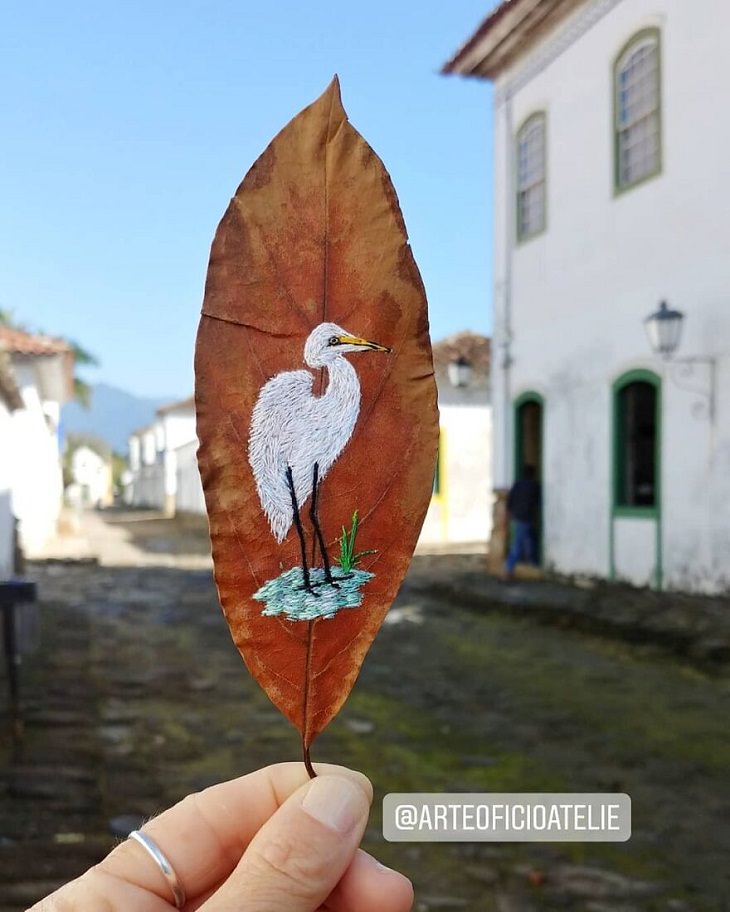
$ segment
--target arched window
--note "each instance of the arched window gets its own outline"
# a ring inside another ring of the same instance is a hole
[[[659,172],[661,165],[660,55],[660,38],[658,29],[649,29],[641,32],[634,36],[618,57],[614,69],[615,186],[617,191],[623,190]]]
[[[614,386],[614,504],[616,508],[657,509],[659,504],[660,392],[658,377],[649,371],[634,371],[621,378]]]
[[[535,113],[525,122],[517,133],[517,236],[520,241],[528,239],[544,230],[546,222],[546,119],[544,113]]]

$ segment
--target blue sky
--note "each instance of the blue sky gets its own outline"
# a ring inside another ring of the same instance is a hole
[[[374,0],[368,3],[223,0],[113,0],[109,2],[28,0],[5,15],[0,35],[3,142],[0,177],[0,304],[27,325],[76,339],[100,358],[101,367],[87,375],[143,395],[178,397],[192,390],[192,354],[210,244],[216,225],[241,178],[281,126],[322,92],[337,71],[350,120],[381,156],[394,181],[427,291],[434,340],[463,328],[491,331],[491,96],[488,84],[438,75],[438,69],[494,5],[494,0],[461,0],[457,3]]]

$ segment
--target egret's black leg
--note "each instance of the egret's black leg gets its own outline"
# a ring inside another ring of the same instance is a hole
[[[318,462],[315,461],[313,471],[313,481],[312,496],[310,510],[310,516],[320,549],[322,557],[326,581],[338,589],[338,585],[334,580],[332,576],[330,563],[324,538],[319,523],[317,511],[319,478],[319,471]]]
[[[291,496],[293,512],[293,519],[300,542],[302,561],[303,576],[305,589],[314,595],[318,595],[312,588],[306,554],[306,546],[303,527],[301,521],[294,485],[291,467],[287,466],[286,474],[287,482]]]

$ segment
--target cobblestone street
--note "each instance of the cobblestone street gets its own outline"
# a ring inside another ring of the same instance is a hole
[[[730,677],[722,664],[708,672],[656,644],[630,644],[589,632],[544,626],[524,612],[494,612],[429,592],[431,580],[457,566],[447,558],[420,557],[367,658],[360,678],[342,713],[313,747],[313,759],[351,765],[369,774],[377,791],[365,848],[414,879],[418,910],[493,912],[719,912],[730,909],[730,738]],[[190,791],[263,765],[299,756],[298,737],[248,675],[232,643],[218,606],[201,530],[144,515],[86,516],[84,534],[60,556],[101,559],[36,563],[28,569],[41,591],[41,649],[26,659],[21,672],[26,736],[15,746],[4,736],[0,750],[0,912],[21,910],[101,857],[121,834]],[[382,842],[379,801],[387,791],[418,791],[627,791],[633,800],[633,837],[629,843],[610,845],[407,845]]]

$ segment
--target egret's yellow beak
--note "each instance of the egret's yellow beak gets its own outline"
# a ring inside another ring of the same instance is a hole
[[[343,335],[338,337],[340,344],[349,344],[364,348],[369,350],[390,353],[392,349],[375,342],[363,338],[351,336]]]

